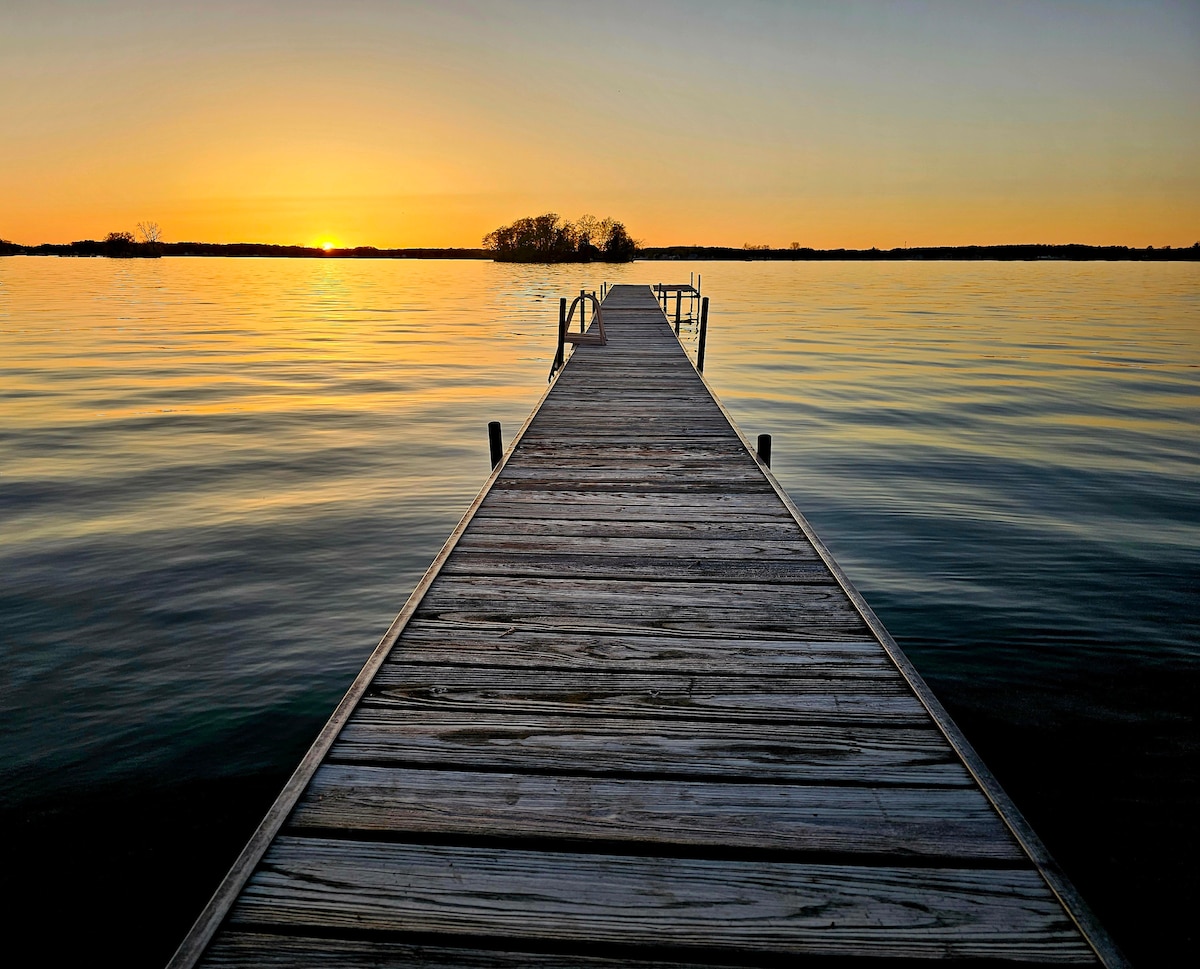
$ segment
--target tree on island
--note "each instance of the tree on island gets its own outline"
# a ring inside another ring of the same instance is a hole
[[[108,233],[103,242],[105,254],[111,257],[132,257],[135,253],[135,239],[133,233],[126,231],[114,231]]]
[[[138,222],[138,235],[142,237],[142,246],[157,246],[162,240],[162,229],[158,228],[158,222]]]
[[[138,222],[139,241],[131,231],[117,231],[109,232],[101,243],[88,240],[71,243],[72,254],[85,255],[98,255],[119,258],[156,258],[162,255],[160,240],[161,232],[156,222]]]
[[[495,261],[543,263],[564,262],[588,262],[599,259],[608,262],[627,262],[632,260],[637,248],[637,242],[630,237],[623,223],[607,218],[600,220],[586,214],[575,222],[561,220],[556,213],[547,213],[536,217],[527,217],[496,229],[484,236],[481,246],[494,254]]]

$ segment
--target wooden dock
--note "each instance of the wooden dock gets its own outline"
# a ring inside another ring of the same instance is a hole
[[[675,337],[652,287],[616,286],[603,303],[608,345],[578,347],[382,641],[171,963],[172,967],[564,967],[908,964],[1124,966],[1122,958],[908,662],[716,401]]]

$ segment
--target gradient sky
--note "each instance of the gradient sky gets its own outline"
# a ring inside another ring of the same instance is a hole
[[[0,237],[26,243],[72,241],[157,220],[167,240],[397,246],[476,246],[485,231],[529,213],[612,215],[647,245],[694,244],[847,247],[1024,242],[1189,246],[1200,239],[1200,0],[993,2],[803,2],[675,0],[525,0],[406,2],[401,0],[141,2],[133,0],[0,0]]]

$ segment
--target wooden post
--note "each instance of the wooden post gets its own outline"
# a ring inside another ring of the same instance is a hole
[[[491,421],[488,425],[489,448],[490,452],[491,467],[494,469],[501,461],[503,454],[502,432],[501,423],[498,421]]]
[[[677,336],[680,330],[681,312],[682,290],[677,290],[676,295],[675,320],[675,332]]]
[[[703,297],[701,304],[700,326],[698,342],[697,361],[697,370],[702,373],[703,371],[706,341],[706,334],[709,304],[709,298]]]
[[[556,354],[552,368],[552,374],[562,367],[564,363],[564,354],[566,331],[566,297],[560,298],[558,335],[558,342]]]
[[[585,290],[581,289],[580,292],[580,333],[585,332],[586,328],[586,310],[587,304],[585,299],[586,295]]]
[[[757,445],[757,450],[758,458],[762,464],[769,468],[771,464],[772,442],[771,434],[758,434]]]
[[[659,288],[659,301],[661,302],[664,314],[666,309],[666,292],[664,284],[661,282],[658,284]]]

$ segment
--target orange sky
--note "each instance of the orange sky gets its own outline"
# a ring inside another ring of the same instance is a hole
[[[494,226],[543,211],[618,217],[645,243],[847,247],[1026,242],[1188,246],[1200,239],[1200,5],[1193,2],[764,2],[503,2],[211,2],[201,5],[95,0],[44,0],[0,10],[0,237],[30,244],[94,238],[148,219],[161,224],[165,239],[391,246],[473,246]]]

